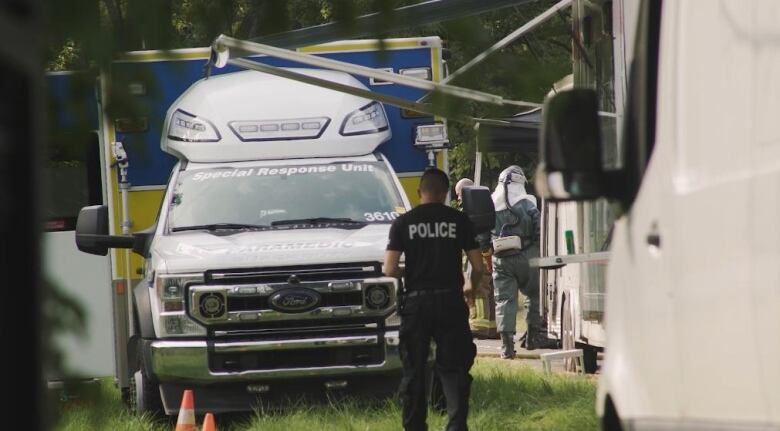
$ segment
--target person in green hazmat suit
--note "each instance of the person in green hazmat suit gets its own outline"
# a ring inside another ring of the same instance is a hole
[[[501,358],[512,359],[516,354],[515,347],[516,319],[518,308],[518,291],[522,292],[529,302],[526,315],[527,331],[525,338],[525,348],[529,350],[557,347],[557,341],[548,338],[546,329],[543,325],[540,311],[539,270],[529,268],[529,259],[540,256],[540,213],[534,196],[527,194],[525,187],[527,180],[522,168],[513,165],[505,169],[499,176],[498,183],[492,197],[496,212],[496,222],[490,238],[481,238],[482,250],[491,250],[493,265],[493,282],[495,290],[496,310],[496,325],[502,341]]]

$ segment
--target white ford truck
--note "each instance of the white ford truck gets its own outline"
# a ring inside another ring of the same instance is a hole
[[[287,396],[305,385],[306,391],[339,389],[394,392],[401,370],[398,348],[398,319],[395,313],[398,280],[384,276],[380,270],[391,221],[411,207],[396,175],[377,147],[392,137],[383,105],[370,100],[249,70],[212,77],[195,82],[168,110],[161,142],[162,149],[179,158],[171,173],[155,226],[131,236],[108,236],[107,206],[90,206],[81,210],[77,224],[77,244],[82,251],[104,255],[108,248],[130,248],[145,257],[144,279],[134,290],[135,373],[131,386],[138,411],[176,413],[184,389],[194,389],[197,411],[223,412],[249,409],[259,401]],[[299,68],[300,73],[356,87],[366,88],[348,73]]]

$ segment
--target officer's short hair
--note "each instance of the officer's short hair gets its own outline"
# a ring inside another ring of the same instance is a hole
[[[445,172],[437,168],[429,168],[422,174],[420,185],[420,191],[437,195],[442,195],[448,193],[449,189],[449,178]]]

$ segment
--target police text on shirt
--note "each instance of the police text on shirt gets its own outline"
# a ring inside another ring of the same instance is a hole
[[[416,235],[419,238],[447,238],[456,239],[457,235],[456,228],[458,223],[436,222],[432,223],[425,223],[411,224],[408,226],[409,234],[409,239],[414,240]]]

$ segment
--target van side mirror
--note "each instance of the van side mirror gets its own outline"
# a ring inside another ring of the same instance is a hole
[[[82,208],[79,213],[76,226],[76,243],[79,250],[86,253],[104,256],[107,255],[109,248],[133,248],[134,238],[130,236],[115,236],[109,235],[108,208],[104,205],[97,205]]]
[[[495,225],[495,208],[491,196],[491,192],[487,187],[475,186],[464,187],[461,192],[462,196],[463,212],[467,214],[475,226],[475,230],[477,235],[491,231]]]
[[[594,199],[603,195],[603,187],[604,175],[602,163],[602,143],[598,112],[597,94],[592,90],[584,89],[574,89],[559,93],[548,100],[544,108],[543,128],[540,141],[540,160],[535,183],[538,194],[551,201],[583,200]]]

